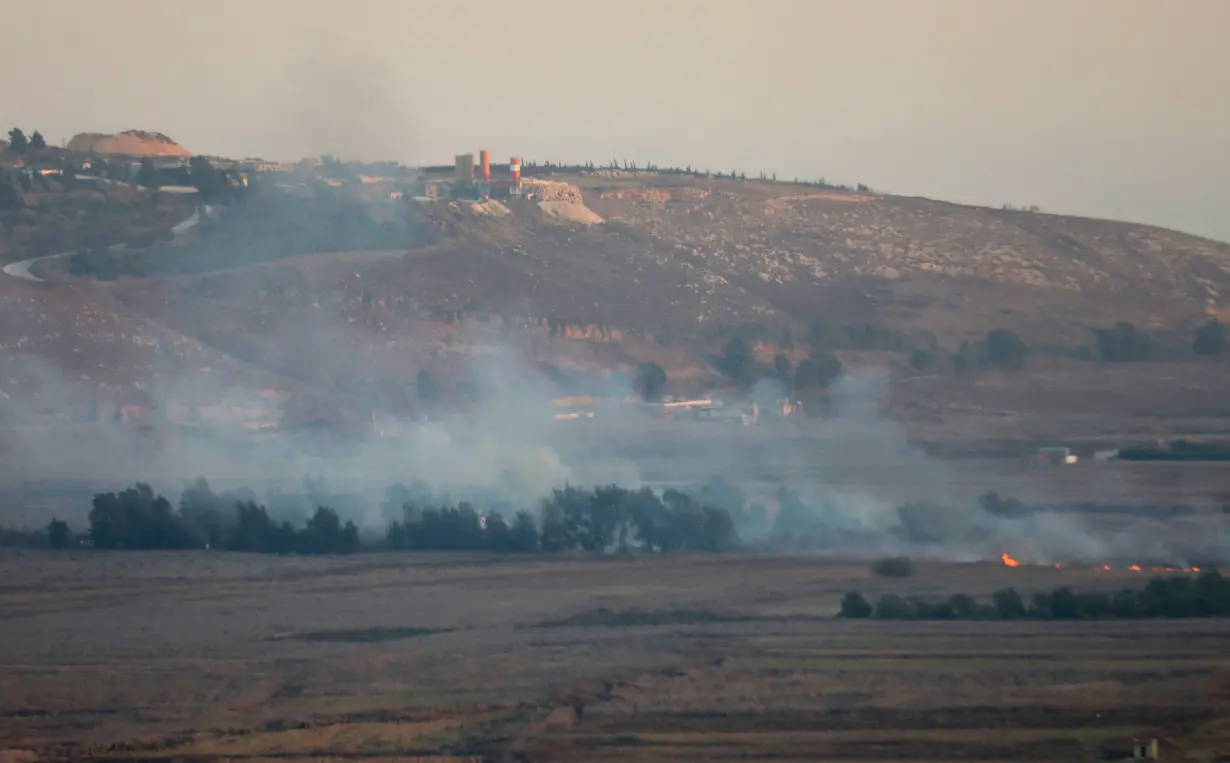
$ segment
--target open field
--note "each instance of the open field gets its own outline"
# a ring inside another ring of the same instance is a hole
[[[832,619],[843,592],[987,595],[1002,586],[1108,588],[1142,582],[1137,573],[980,565],[922,565],[909,580],[873,578],[865,562],[796,557],[702,557],[595,559],[385,555],[313,560],[221,554],[6,553],[0,555],[1,746],[50,756],[126,760],[384,760],[417,758],[564,761],[717,760],[731,758],[878,760],[1101,760],[1125,755],[1133,737],[1161,737],[1167,759],[1213,760],[1230,750],[1230,632],[1225,621],[914,623],[849,622]]]

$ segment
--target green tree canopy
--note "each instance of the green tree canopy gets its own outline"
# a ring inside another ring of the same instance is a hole
[[[20,128],[14,127],[9,132],[9,150],[15,153],[20,153],[25,151],[29,146],[29,141],[25,134]]]
[[[1193,346],[1193,351],[1197,354],[1207,356],[1219,355],[1224,352],[1226,344],[1226,331],[1224,325],[1215,319],[1210,318],[1205,325],[1197,329]]]
[[[660,400],[664,392],[668,379],[665,370],[655,362],[643,362],[637,366],[636,381],[637,389],[644,401],[649,402]]]

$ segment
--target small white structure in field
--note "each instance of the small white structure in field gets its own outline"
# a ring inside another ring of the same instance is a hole
[[[1077,463],[1078,457],[1072,453],[1070,448],[1066,447],[1042,447],[1037,450],[1038,456],[1047,458],[1052,464],[1059,465],[1068,465]]]
[[[1119,449],[1108,449],[1106,450],[1099,450],[1094,452],[1093,459],[1096,462],[1106,462],[1118,459]]]

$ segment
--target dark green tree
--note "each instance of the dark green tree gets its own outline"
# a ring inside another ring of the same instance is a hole
[[[189,175],[192,185],[197,188],[202,199],[206,201],[216,201],[224,196],[228,188],[228,184],[224,174],[216,168],[212,164],[205,156],[194,156],[189,159]]]
[[[788,391],[793,388],[792,365],[790,359],[784,354],[778,353],[774,359],[774,369],[777,377]]]
[[[718,369],[727,376],[743,385],[749,385],[754,381],[753,377],[755,373],[755,358],[754,349],[750,341],[741,336],[731,337],[725,345],[717,363]]]
[[[438,391],[435,379],[429,370],[423,369],[416,374],[415,383],[417,392],[421,400],[427,404],[433,404],[437,401]]]
[[[657,362],[643,362],[637,366],[636,377],[636,386],[643,400],[647,402],[653,402],[661,399],[668,381],[666,372]]]
[[[1020,619],[1027,616],[1028,611],[1019,593],[1013,588],[1007,588],[996,591],[993,595],[993,599],[1000,618],[1005,620]]]
[[[9,150],[15,153],[24,153],[29,147],[29,141],[26,135],[20,128],[14,127],[9,132]]]
[[[910,361],[913,368],[920,373],[924,373],[935,368],[937,357],[936,351],[928,347],[915,349],[912,353]]]
[[[0,211],[17,210],[24,207],[23,189],[15,176],[7,174],[0,170]]]
[[[875,619],[894,620],[906,620],[914,617],[916,609],[911,603],[900,596],[889,594],[881,597],[877,602],[874,609],[874,615]]]
[[[1019,335],[1012,331],[1001,329],[996,329],[987,333],[985,340],[985,360],[988,365],[1002,371],[1015,371],[1024,368],[1028,352],[1026,344]]]
[[[29,144],[30,148],[34,150],[42,150],[46,149],[46,142],[40,131],[36,130],[30,135]]]
[[[65,521],[53,518],[47,526],[46,530],[49,544],[54,549],[64,549],[69,545],[71,537],[68,525]]]
[[[521,511],[516,514],[510,531],[509,546],[509,551],[526,553],[536,551],[538,547],[538,531],[533,517],[529,512]]]
[[[813,352],[811,359],[815,366],[816,372],[816,382],[819,387],[826,389],[841,375],[842,367],[840,359],[832,351],[825,350],[818,352]]]
[[[1196,354],[1207,356],[1221,355],[1225,350],[1226,342],[1226,331],[1224,325],[1211,317],[1205,324],[1196,331],[1193,350]]]
[[[1127,362],[1147,360],[1151,355],[1151,344],[1148,334],[1127,321],[1120,321],[1111,329],[1095,329],[1096,348],[1100,359],[1109,362]]]
[[[841,603],[840,616],[844,618],[857,619],[862,619],[869,618],[873,612],[873,608],[870,602],[858,592],[850,592],[845,594]]]
[[[135,487],[116,493],[101,493],[94,496],[92,509],[89,514],[90,534],[94,547],[102,549],[130,549],[134,550],[195,548],[201,545],[166,498],[156,494],[148,484],[138,483]]]
[[[159,185],[158,174],[151,160],[147,157],[141,160],[140,166],[135,179],[138,185],[148,188],[157,188]]]

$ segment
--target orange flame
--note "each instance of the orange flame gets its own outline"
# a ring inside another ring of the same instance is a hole
[[[1010,556],[1008,553],[1004,552],[1001,557],[1003,564],[1010,567],[1017,567],[1021,566],[1021,563]]]
[[[1128,567],[1129,571],[1138,572],[1142,571],[1140,566],[1136,564],[1133,564]]]
[[[1103,565],[1099,568],[1103,571],[1111,571],[1112,568],[1108,565]]]

